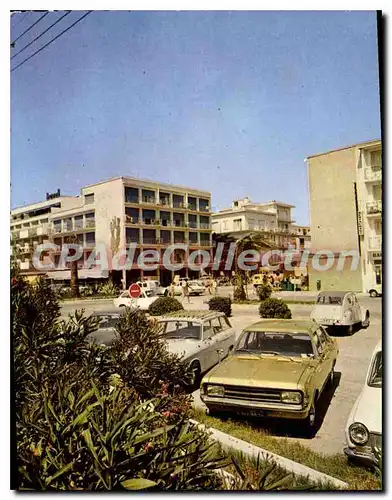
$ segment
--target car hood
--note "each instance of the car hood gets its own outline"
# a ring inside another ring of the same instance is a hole
[[[205,381],[211,383],[217,383],[231,385],[243,385],[259,387],[278,388],[296,388],[304,371],[310,364],[310,360],[299,358],[297,362],[286,358],[269,357],[257,358],[250,355],[239,355],[233,354],[217,366],[206,376]]]
[[[359,422],[365,425],[370,432],[382,433],[382,388],[377,388],[365,386],[359,396],[351,412],[347,427],[354,422]]]
[[[201,341],[194,339],[167,339],[166,341],[169,352],[180,356],[184,356],[185,359],[191,356],[197,352]]]
[[[311,313],[311,318],[316,320],[323,319],[328,319],[339,320],[342,315],[342,306],[336,305],[316,305],[313,309]]]

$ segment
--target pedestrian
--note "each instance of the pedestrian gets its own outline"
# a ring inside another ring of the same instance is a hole
[[[169,296],[173,298],[174,298],[175,292],[175,286],[173,282],[170,284],[169,291]]]
[[[185,280],[183,280],[181,285],[182,295],[182,301],[184,301],[184,298],[187,297],[188,301],[189,304],[190,302],[189,289],[188,282]]]
[[[211,294],[211,281],[209,277],[206,278],[205,286],[209,294]]]
[[[212,288],[215,296],[218,295],[218,284],[217,280],[213,279],[212,284]]]

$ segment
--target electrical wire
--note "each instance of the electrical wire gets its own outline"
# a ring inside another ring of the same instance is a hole
[[[24,47],[11,57],[11,60],[17,56],[36,41],[40,38],[65,17],[71,13],[71,11],[68,11],[57,20],[53,23],[44,31],[33,40],[31,42],[24,46]]]
[[[49,12],[46,12],[35,22],[28,28],[18,37],[15,40],[11,42],[11,46],[14,46],[17,41],[29,31],[45,17],[45,16],[49,14]]]
[[[12,72],[21,66],[26,62],[29,60],[48,46],[61,36],[61,35],[65,33],[78,23],[84,18],[92,12],[93,11],[88,11],[87,13],[82,16],[76,21],[67,28],[60,33],[54,38],[52,39],[39,49],[35,52],[25,59],[11,70],[11,72]]]

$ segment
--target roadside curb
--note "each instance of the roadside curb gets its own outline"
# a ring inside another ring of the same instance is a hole
[[[197,426],[201,429],[210,433],[212,439],[220,443],[223,448],[232,448],[247,455],[255,458],[260,455],[264,459],[271,460],[284,469],[296,475],[299,475],[307,477],[315,482],[328,482],[340,489],[347,489],[349,485],[346,483],[338,479],[286,458],[254,445],[213,428],[200,423],[190,418],[190,422]]]

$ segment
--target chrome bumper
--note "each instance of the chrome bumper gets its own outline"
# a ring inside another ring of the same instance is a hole
[[[368,466],[374,466],[378,464],[373,453],[370,447],[363,447],[363,449],[357,448],[353,448],[345,447],[344,452],[347,457],[362,463]]]

